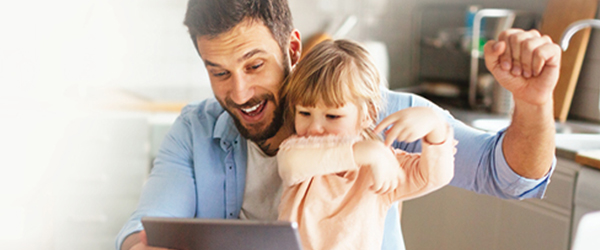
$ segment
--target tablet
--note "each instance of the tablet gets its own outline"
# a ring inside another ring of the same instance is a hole
[[[243,250],[301,250],[301,243],[297,229],[297,224],[293,222],[275,221],[260,221],[238,220],[212,219],[186,218],[142,217],[142,223],[147,236],[149,246],[172,248],[186,250],[226,250],[230,249]]]

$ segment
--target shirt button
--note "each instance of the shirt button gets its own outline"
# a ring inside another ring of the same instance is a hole
[[[232,166],[229,166],[230,171],[232,168]]]

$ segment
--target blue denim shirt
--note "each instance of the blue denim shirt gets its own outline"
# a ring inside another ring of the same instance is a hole
[[[150,175],[143,189],[138,206],[117,237],[116,244],[118,250],[124,239],[132,233],[142,230],[141,217],[148,216],[237,219],[241,209],[246,177],[247,149],[246,139],[241,137],[230,116],[215,99],[211,98],[200,103],[186,106],[171,128],[161,146]],[[521,177],[512,171],[505,160],[501,146],[504,135],[504,130],[494,134],[473,129],[454,119],[449,114],[425,99],[412,94],[392,92],[385,90],[383,94],[385,107],[379,118],[385,117],[394,112],[405,108],[419,106],[428,106],[442,112],[454,129],[455,137],[459,142],[455,159],[455,174],[451,185],[481,193],[509,199],[542,198],[556,163],[555,158],[549,175],[537,180]],[[382,249],[404,249],[397,203],[387,213]],[[393,146],[409,152],[420,152],[420,141],[410,143],[395,142]]]

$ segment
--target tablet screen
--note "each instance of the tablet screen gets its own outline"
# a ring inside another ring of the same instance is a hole
[[[280,221],[260,221],[238,220],[212,219],[184,218],[143,217],[142,221],[148,240],[149,246],[172,248],[184,250],[222,250],[227,249],[246,250],[302,250],[296,223]]]

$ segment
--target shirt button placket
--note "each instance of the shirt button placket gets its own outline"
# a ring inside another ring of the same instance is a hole
[[[230,183],[233,178],[234,180],[233,174],[234,176],[233,170],[233,166],[231,165],[227,165],[227,180],[228,184]],[[231,220],[233,218],[233,214],[232,209],[229,205],[228,207],[227,210],[229,211],[228,216]],[[229,203],[229,202],[232,198],[231,194],[229,192],[231,191],[231,187],[229,187],[227,191],[228,192],[228,205]]]
[[[227,149],[227,154],[225,162],[226,172],[226,205],[227,203],[226,209],[228,218],[233,219],[234,215],[236,200],[236,190],[235,175],[233,167],[234,162],[233,161],[233,148],[230,142],[223,142],[223,144]]]

